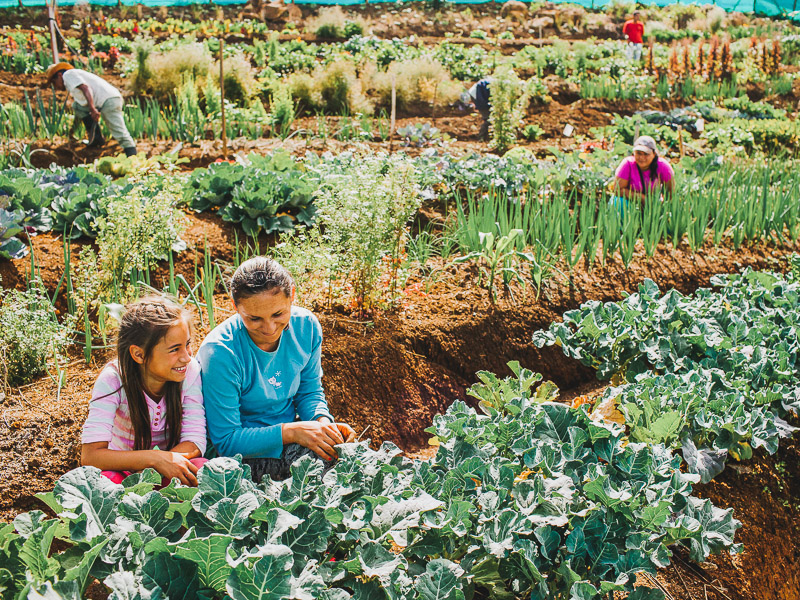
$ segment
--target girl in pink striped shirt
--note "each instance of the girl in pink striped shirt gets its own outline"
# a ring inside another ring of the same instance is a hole
[[[186,485],[197,485],[196,473],[205,461],[206,431],[199,365],[191,354],[191,314],[180,305],[164,297],[148,296],[127,306],[120,325],[117,344],[117,359],[109,363],[100,374],[94,387],[88,416],[83,428],[81,464],[101,468],[104,476],[119,484],[130,473],[150,467],[159,472],[167,484],[174,476]]]

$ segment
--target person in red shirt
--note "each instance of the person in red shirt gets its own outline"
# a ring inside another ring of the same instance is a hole
[[[634,11],[632,19],[627,21],[623,26],[622,33],[628,39],[627,55],[630,60],[641,61],[643,41],[644,26],[641,20],[641,15],[640,11]]]

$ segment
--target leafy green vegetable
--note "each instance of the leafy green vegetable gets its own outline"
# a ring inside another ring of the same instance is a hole
[[[663,444],[681,449],[688,466],[706,482],[721,472],[728,454],[747,459],[754,448],[763,447],[772,454],[777,450],[779,440],[796,430],[784,420],[789,411],[800,411],[800,345],[796,334],[800,304],[800,285],[795,277],[747,270],[741,275],[720,275],[711,280],[720,290],[699,289],[693,297],[686,297],[674,290],[662,295],[653,281],[646,280],[637,291],[618,303],[590,302],[564,315],[564,321],[534,335],[536,346],[559,344],[566,355],[596,369],[598,378],[624,383],[606,390],[604,400],[614,399],[622,412],[632,440]]]
[[[253,484],[248,467],[231,458],[214,458],[199,471],[197,489],[174,482],[160,490],[153,489],[159,477],[151,470],[135,476],[125,486],[113,484],[92,467],[81,467],[61,477],[47,502],[59,516],[49,520],[39,511],[24,514],[0,530],[0,583],[9,597],[79,598],[90,577],[103,581],[112,591],[112,598],[348,599],[463,600],[478,592],[498,598],[575,599],[599,600],[614,590],[632,592],[636,573],[655,570],[669,563],[669,544],[687,544],[696,560],[735,546],[732,539],[739,525],[730,512],[691,496],[692,484],[700,478],[680,472],[681,460],[662,445],[630,442],[619,426],[595,421],[586,412],[548,401],[556,391],[538,375],[513,364],[514,376],[503,380],[485,372],[471,392],[481,399],[482,414],[457,401],[427,429],[439,440],[439,450],[431,461],[408,460],[392,443],[373,451],[365,442],[339,446],[339,461],[325,473],[320,462],[306,456],[292,466],[290,479]],[[651,592],[639,591],[632,597],[657,598]],[[52,551],[56,536],[66,550]]]
[[[0,257],[5,257],[13,259],[18,259],[23,257],[27,254],[28,250],[27,246],[19,239],[16,236],[24,231],[24,215],[18,211],[10,211],[0,208]]]
[[[280,151],[265,157],[250,154],[247,166],[240,164],[220,163],[207,168],[195,170],[187,182],[185,197],[194,211],[219,210],[223,220],[241,224],[247,235],[255,235],[263,229],[266,233],[292,231],[296,222],[309,225],[314,222],[313,196],[316,191],[319,180],[285,152]]]

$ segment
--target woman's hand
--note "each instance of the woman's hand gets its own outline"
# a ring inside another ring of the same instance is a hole
[[[350,426],[344,423],[335,423],[345,443],[349,443],[355,441],[356,437],[355,432]],[[326,424],[333,423],[327,416],[320,416],[315,420],[321,423]]]
[[[356,436],[355,432],[352,427],[344,423],[336,423],[335,425],[338,429],[343,438],[345,443],[355,442]]]
[[[615,194],[629,200],[638,201],[643,201],[645,196],[642,192],[632,189],[628,180],[617,177],[614,189]]]
[[[178,479],[182,484],[195,487],[198,485],[196,476],[198,469],[190,460],[188,455],[183,453],[158,450],[151,450],[152,454],[152,467],[164,477],[170,480],[174,477]]]
[[[345,440],[337,424],[317,421],[298,421],[298,422],[282,424],[283,444],[296,443],[310,449],[326,461],[335,460],[338,456],[334,448],[335,445],[344,443]]]

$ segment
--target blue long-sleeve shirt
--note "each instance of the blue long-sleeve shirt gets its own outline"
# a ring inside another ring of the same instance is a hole
[[[202,343],[197,356],[202,369],[202,384],[209,438],[221,456],[241,454],[246,458],[279,458],[283,450],[281,424],[327,416],[331,419],[321,382],[322,375],[321,358],[322,330],[317,318],[306,309],[293,306],[290,323],[282,334],[275,352],[265,352],[252,341],[240,316],[236,314],[217,326]]]

